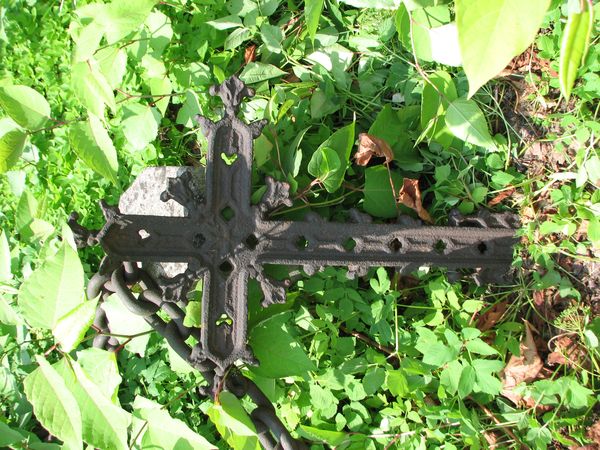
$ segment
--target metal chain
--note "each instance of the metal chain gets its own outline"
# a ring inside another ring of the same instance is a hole
[[[201,353],[199,328],[187,327],[183,324],[185,312],[176,302],[165,299],[159,286],[149,273],[132,262],[113,262],[106,256],[102,261],[98,272],[90,280],[87,290],[88,298],[99,298],[99,304],[93,324],[98,333],[93,342],[94,347],[116,350],[120,343],[111,335],[107,317],[101,305],[110,295],[116,294],[130,312],[142,317],[156,331],[165,338],[168,344],[178,355],[201,373],[210,386],[199,389],[205,395],[216,395],[221,388],[231,392],[239,398],[248,395],[256,406],[249,415],[257,431],[258,438],[264,450],[303,450],[307,447],[300,441],[293,438],[277,415],[272,403],[254,382],[235,369],[231,370],[222,378],[215,373],[215,365],[209,361],[193,357]],[[192,347],[185,341],[192,335],[197,343]],[[142,287],[137,297],[131,289],[136,286]],[[160,310],[167,315],[170,319],[166,322],[158,313]],[[181,304],[186,305],[187,299],[178,299]]]

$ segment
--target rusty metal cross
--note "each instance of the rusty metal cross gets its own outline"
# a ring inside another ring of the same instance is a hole
[[[203,278],[200,354],[194,357],[213,362],[221,374],[238,359],[254,363],[254,358],[247,344],[247,291],[249,278],[258,279],[264,293],[264,306],[285,300],[286,283],[270,279],[263,271],[263,264],[301,265],[310,275],[324,266],[346,266],[350,277],[364,274],[370,266],[394,267],[408,271],[428,264],[450,268],[481,268],[504,274],[512,259],[512,246],[515,242],[514,231],[504,217],[492,215],[468,219],[454,217],[454,227],[423,226],[419,221],[405,217],[395,224],[373,224],[368,216],[353,210],[349,212],[349,223],[331,223],[311,213],[302,221],[279,221],[269,219],[269,212],[282,205],[291,205],[288,184],[266,178],[267,191],[258,205],[251,205],[251,173],[253,157],[253,139],[259,136],[266,120],[245,124],[237,116],[242,99],[255,93],[235,76],[210,89],[210,94],[222,97],[225,110],[224,117],[216,123],[202,117],[198,120],[208,140],[205,189],[203,194],[194,186],[189,173],[169,180],[168,188],[160,195],[163,201],[174,200],[185,207],[186,217],[172,217],[123,214],[116,208],[104,207],[108,222],[95,237],[112,260],[143,262],[187,262],[190,268],[174,285],[180,285],[171,296],[183,296],[196,278]]]

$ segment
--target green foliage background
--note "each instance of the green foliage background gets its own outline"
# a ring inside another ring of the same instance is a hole
[[[113,204],[144,167],[158,165],[203,165],[205,140],[192,118],[198,113],[217,120],[221,101],[208,96],[208,87],[237,73],[258,95],[243,106],[241,116],[248,121],[267,118],[270,124],[256,141],[253,179],[254,201],[263,194],[265,175],[290,183],[295,203],[275,216],[296,219],[313,210],[330,220],[347,221],[347,211],[354,206],[382,221],[414,212],[394,200],[403,178],[419,179],[425,206],[437,224],[444,224],[453,207],[466,215],[484,207],[499,194],[514,187],[516,193],[491,209],[511,208],[522,215],[522,243],[515,255],[515,283],[507,286],[478,286],[468,277],[452,282],[443,269],[422,269],[408,278],[376,267],[362,280],[347,280],[344,269],[334,268],[303,278],[288,290],[288,302],[262,311],[258,286],[250,286],[250,343],[262,365],[240,369],[260,385],[289,429],[316,448],[486,448],[492,435],[502,448],[578,446],[587,443],[586,430],[597,420],[598,323],[592,279],[600,244],[600,161],[597,150],[600,53],[596,44],[598,6],[579,1],[443,0],[254,1],[134,0],[112,2],[0,0],[0,415],[0,446],[19,448],[177,448],[257,448],[256,431],[243,410],[253,406],[224,392],[217,404],[196,391],[204,381],[169,350],[164,342],[114,300],[104,305],[115,333],[133,336],[117,354],[90,348],[95,300],[84,298],[85,281],[97,268],[101,256],[99,248],[76,253],[65,221],[71,211],[78,211],[85,226],[97,229],[103,222],[98,200]],[[533,292],[552,292],[565,306],[553,320],[544,315],[539,340],[569,335],[587,355],[584,365],[547,365],[547,378],[522,384],[519,394],[532,399],[534,406],[515,405],[501,395],[501,372],[511,355],[519,355],[524,320],[541,315]],[[543,106],[544,113],[525,117],[532,129],[543,130],[534,141],[563,156],[558,170],[546,159],[537,173],[526,170],[532,140],[522,134],[510,115],[518,101]],[[395,155],[390,167],[375,159],[367,168],[354,164],[355,141],[362,131],[386,140]],[[524,70],[510,78],[492,78],[533,43],[536,57],[548,63],[544,70]],[[505,301],[510,305],[500,321],[482,334],[475,319]],[[187,321],[197,321],[198,302],[190,302]],[[529,89],[512,97],[515,78]],[[272,267],[274,276],[286,277],[287,269]]]

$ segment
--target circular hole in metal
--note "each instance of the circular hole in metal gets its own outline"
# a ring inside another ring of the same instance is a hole
[[[305,236],[299,236],[296,241],[295,244],[298,249],[303,250],[301,249],[305,249],[309,246],[309,242]]]
[[[223,313],[215,322],[217,326],[228,325],[232,325],[233,321],[232,320],[227,314]]]
[[[397,238],[394,238],[389,244],[389,248],[394,252],[398,252],[402,249],[403,245],[401,241]]]
[[[197,233],[193,238],[193,239],[192,243],[194,247],[199,248],[203,245],[206,240],[205,236],[201,233]]]
[[[343,246],[346,251],[350,252],[354,250],[356,246],[356,242],[352,237],[348,238],[344,241]]]
[[[443,240],[439,240],[434,244],[433,248],[437,253],[442,254],[443,254],[446,249],[446,244]]]
[[[250,234],[250,235],[246,237],[245,242],[246,245],[249,249],[254,250],[258,244],[259,243],[258,239],[254,234]]]
[[[485,242],[480,242],[477,246],[478,251],[483,255],[484,254],[488,251],[488,248]]]
[[[234,211],[231,207],[227,206],[221,210],[220,213],[221,217],[227,222],[229,222],[235,215]]]
[[[219,269],[223,274],[228,275],[233,271],[233,266],[228,260],[224,261],[219,265]]]

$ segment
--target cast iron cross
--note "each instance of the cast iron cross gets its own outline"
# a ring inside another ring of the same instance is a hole
[[[266,264],[301,265],[309,275],[324,266],[347,266],[349,276],[363,275],[370,266],[386,266],[410,271],[426,264],[454,268],[484,268],[503,274],[512,260],[513,231],[503,219],[493,216],[460,221],[453,227],[425,227],[418,221],[406,217],[396,224],[372,224],[369,217],[354,210],[349,213],[349,223],[331,223],[312,213],[303,222],[269,220],[269,212],[281,205],[291,205],[288,184],[266,177],[267,190],[258,206],[251,205],[251,174],[253,139],[259,137],[266,120],[246,124],[236,117],[243,99],[255,93],[235,76],[210,89],[211,95],[221,96],[225,109],[224,117],[216,123],[200,116],[198,120],[208,140],[205,189],[202,195],[187,176],[170,178],[168,187],[161,197],[163,201],[172,199],[186,207],[187,217],[169,217],[121,214],[117,208],[106,209],[107,223],[95,237],[112,261],[163,262],[187,262],[192,269],[185,275],[189,279],[203,279],[200,357],[213,362],[221,374],[238,359],[255,362],[247,343],[247,291],[249,278],[258,279],[264,293],[263,305],[284,301],[286,283],[274,281],[264,274],[262,266]],[[189,283],[176,294],[185,295]]]

